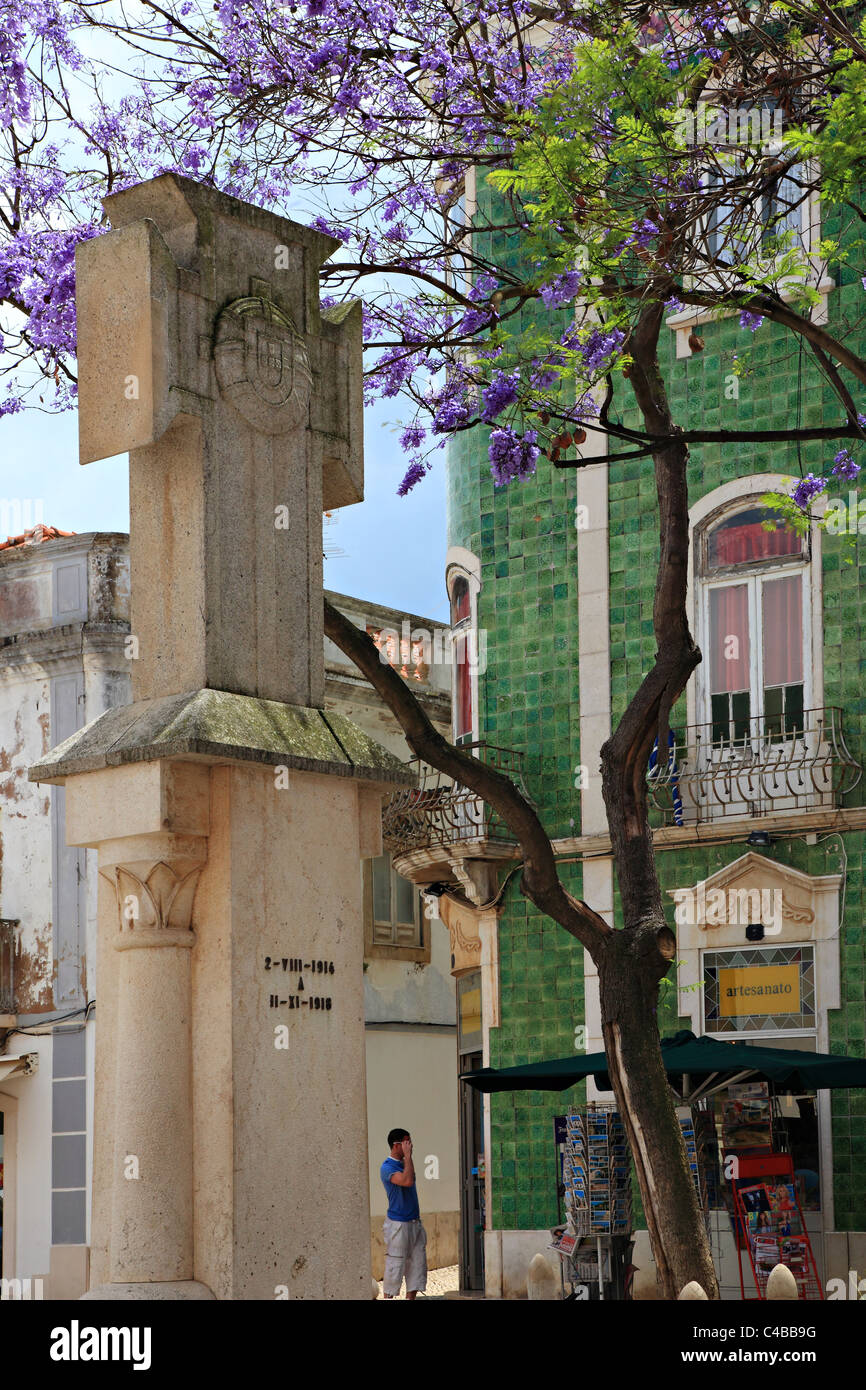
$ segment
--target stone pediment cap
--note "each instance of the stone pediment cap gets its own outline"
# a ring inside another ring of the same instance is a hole
[[[386,785],[416,785],[416,776],[401,761],[343,715],[214,689],[204,689],[110,709],[49,752],[29,768],[28,777],[33,782],[62,782],[67,777],[114,766],[172,758],[252,762],[350,778]]]
[[[109,195],[103,199],[103,207],[114,229],[126,226],[143,218],[149,218],[158,226],[166,242],[180,258],[179,263],[186,264],[181,248],[189,250],[195,245],[184,232],[197,225],[205,232],[203,224],[212,220],[214,215],[242,222],[274,236],[277,242],[295,242],[308,246],[319,266],[342,244],[338,239],[226,194],[213,187],[168,171],[154,178]]]
[[[811,875],[789,865],[783,864],[766,856],[749,851],[694,885],[682,885],[695,888],[702,886],[708,890],[724,889],[730,884],[735,884],[748,875],[754,874],[772,882],[801,888],[807,892],[813,892],[816,886],[834,890],[842,881],[841,875]],[[668,896],[674,898],[679,890],[668,890]]]

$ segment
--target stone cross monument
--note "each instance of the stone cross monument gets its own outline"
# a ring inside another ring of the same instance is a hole
[[[317,271],[336,241],[175,175],[165,175],[105,199],[112,230],[78,247],[77,257],[81,463],[130,451],[132,704],[106,712],[36,763],[31,779],[66,784],[67,842],[98,851],[100,888],[90,1298],[370,1298],[360,859],[381,852],[382,793],[409,779],[401,764],[344,717],[323,711],[322,511],[362,499],[361,306],[320,312]]]

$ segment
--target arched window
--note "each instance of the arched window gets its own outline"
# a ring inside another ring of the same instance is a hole
[[[451,622],[453,637],[454,684],[453,689],[453,727],[455,744],[471,743],[473,736],[475,706],[474,691],[474,676],[478,666],[475,657],[475,634],[472,627],[472,604],[469,580],[465,575],[457,572],[450,581]]]
[[[699,535],[700,639],[704,656],[704,706],[700,721],[712,723],[712,743],[742,742],[754,736],[792,737],[802,733],[804,711],[810,704],[811,663],[807,656],[809,640],[808,540],[783,524],[770,510],[750,502],[741,502],[709,520]]]

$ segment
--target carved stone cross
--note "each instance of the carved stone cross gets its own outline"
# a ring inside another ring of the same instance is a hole
[[[322,313],[318,297],[318,269],[337,241],[171,173],[105,199],[113,230],[80,245],[77,252],[80,394],[80,460],[83,464],[129,450],[130,474],[133,701],[209,688],[309,707],[323,707],[322,512],[363,499],[360,303]]]

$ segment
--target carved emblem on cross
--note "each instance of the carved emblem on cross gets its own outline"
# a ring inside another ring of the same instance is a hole
[[[214,352],[216,374],[221,394],[250,425],[270,435],[284,434],[306,421],[312,386],[312,375],[305,346],[289,315],[270,300],[256,296],[247,296],[228,305],[218,316]]]

